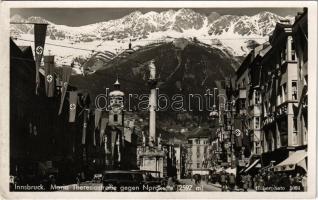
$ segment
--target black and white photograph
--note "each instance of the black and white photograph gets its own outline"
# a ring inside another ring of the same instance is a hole
[[[9,36],[4,39],[8,54],[8,89],[7,142],[2,137],[1,142],[7,144],[8,159],[7,184],[9,193],[36,192],[50,192],[54,194],[62,192],[101,192],[113,194],[131,192],[163,194],[170,192],[183,194],[184,199],[188,193],[200,194],[211,192],[224,194],[236,192],[243,195],[250,192],[260,196],[265,193],[304,194],[314,190],[315,183],[316,135],[315,125],[316,121],[316,56],[317,50],[315,46],[317,34],[310,29],[310,24],[316,27],[317,19],[317,4],[289,4],[284,2],[276,6],[233,6],[214,6],[213,2],[203,6],[194,2],[183,7],[182,2],[175,2],[171,5],[162,3],[152,7],[150,3],[139,2],[140,7],[118,4],[95,6],[64,6],[61,1],[54,6],[29,5],[20,7],[16,4],[8,9],[7,30]]]

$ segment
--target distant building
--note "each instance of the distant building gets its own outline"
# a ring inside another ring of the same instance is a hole
[[[210,165],[209,164],[209,159],[211,156],[210,147],[210,141],[211,133],[212,133],[210,129],[206,127],[200,127],[199,125],[199,127],[190,132],[188,137],[186,138],[188,139],[187,156],[186,169],[187,173],[191,173],[193,174],[197,173],[201,173],[205,174],[207,169],[209,169]]]

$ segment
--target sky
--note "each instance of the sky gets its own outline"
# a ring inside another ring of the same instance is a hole
[[[56,24],[59,24],[71,26],[80,26],[113,19],[117,19],[137,10],[141,11],[142,13],[146,13],[152,11],[160,12],[165,11],[171,9],[177,10],[181,8],[178,8],[116,8],[16,8],[11,10],[10,16],[18,14],[23,17],[27,18],[31,16],[39,16],[44,18]],[[217,12],[222,15],[254,15],[258,13],[263,11],[267,11],[272,12],[281,16],[285,16],[290,15],[295,16],[299,12],[303,10],[303,8],[190,8],[193,10],[202,14],[208,15],[212,12]]]

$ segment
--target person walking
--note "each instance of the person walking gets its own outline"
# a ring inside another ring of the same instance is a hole
[[[233,191],[235,188],[235,176],[232,172],[229,176],[229,187],[230,191]]]
[[[290,176],[289,174],[288,180],[289,178],[289,191],[294,191],[294,186],[295,182],[294,184],[294,179],[291,174]]]
[[[258,191],[264,191],[265,187],[264,189],[265,183],[262,175],[259,176],[258,187]]]
[[[222,191],[226,191],[226,185],[227,179],[226,181],[227,176],[226,178],[226,172],[223,170],[221,174],[220,180],[221,184]]]
[[[306,193],[307,189],[307,175],[303,175],[302,178],[301,182],[302,184],[303,191],[305,191]]]
[[[303,191],[302,180],[302,178],[298,172],[294,178],[294,190],[297,191]]]
[[[244,192],[246,192],[248,188],[247,176],[246,175],[242,175],[242,179],[241,182],[242,180],[242,185]]]

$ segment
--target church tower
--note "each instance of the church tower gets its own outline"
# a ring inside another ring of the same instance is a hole
[[[109,126],[115,126],[115,127],[119,126],[123,126],[124,116],[123,110],[124,106],[124,94],[121,90],[120,92],[120,84],[118,80],[118,78],[114,84],[114,90],[109,93],[110,101],[109,122]]]

